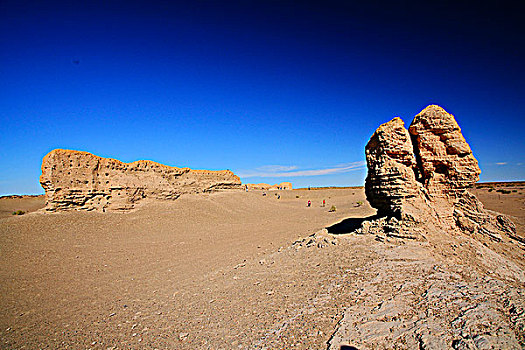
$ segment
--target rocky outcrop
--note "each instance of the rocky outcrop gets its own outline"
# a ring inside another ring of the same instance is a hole
[[[251,184],[246,184],[244,185],[246,189],[251,190],[292,190],[292,183],[288,182],[281,182],[283,183],[273,185],[265,184],[267,183]]]
[[[417,166],[410,135],[404,126],[403,122],[399,117],[394,119],[380,126],[375,132],[366,146],[365,151],[368,168],[368,175],[365,181],[365,193],[372,207],[377,208],[380,215],[388,215],[401,216],[407,200],[418,197],[421,191],[421,183],[416,180]]]
[[[466,190],[479,180],[480,168],[454,117],[439,106],[431,105],[416,115],[407,132],[401,119],[395,118],[379,127],[372,136],[365,148],[368,172],[365,184],[365,193],[370,204],[378,210],[378,216],[383,218],[372,222],[364,222],[361,232],[378,231],[396,237],[409,237],[414,231],[415,224],[430,225],[446,230],[459,230],[464,232],[485,234],[496,240],[501,239],[501,234],[505,233],[512,237],[516,231],[513,224],[506,216],[490,213],[485,210],[481,202]]]
[[[40,182],[46,193],[46,211],[71,210],[126,210],[133,209],[137,203],[146,198],[161,200],[175,200],[182,194],[201,193],[223,190],[241,189],[241,180],[229,170],[221,171],[196,170],[166,166],[152,161],[142,160],[130,163],[126,163],[113,159],[99,157],[87,152],[56,149],[52,151],[44,157]]]
[[[413,139],[414,149],[419,161],[419,180],[430,193],[434,196],[446,195],[454,197],[456,193],[462,194],[463,190],[475,184],[478,180],[481,172],[477,161],[474,157],[470,148],[463,136],[454,116],[448,113],[443,108],[431,104],[415,117],[409,128],[409,133]]]

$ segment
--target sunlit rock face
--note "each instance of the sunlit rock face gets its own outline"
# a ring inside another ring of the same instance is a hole
[[[367,199],[373,207],[377,208],[380,214],[400,216],[403,210],[404,203],[407,199],[419,196],[421,185],[416,179],[416,170],[417,166],[411,139],[409,134],[400,118],[396,118],[380,126],[375,132],[366,146],[365,151],[368,168],[368,175],[365,181],[365,188]]]
[[[466,232],[487,234],[498,240],[501,233],[514,234],[515,228],[511,221],[502,215],[494,215],[486,211],[480,201],[466,190],[479,180],[480,168],[454,117],[439,106],[431,105],[416,115],[407,131],[401,118],[396,118],[380,126],[374,133],[365,148],[368,172],[365,184],[366,196],[371,205],[377,209],[379,216],[392,217],[394,221],[385,221],[391,232],[399,231],[410,232],[411,224],[430,224],[448,230],[458,229]],[[373,227],[383,227],[378,224]]]
[[[409,128],[409,132],[413,139],[415,153],[418,158],[421,181],[427,190],[434,195],[446,194],[452,196],[456,193],[471,186],[477,182],[481,172],[477,161],[474,157],[470,147],[463,136],[461,130],[454,117],[439,106],[431,105],[426,108],[416,116]]]
[[[193,170],[188,168],[179,168],[166,166],[155,162],[142,160],[130,163],[125,163],[114,159],[98,157],[90,153],[85,152],[58,149],[52,151],[44,157],[40,182],[46,193],[46,211],[73,210],[95,210],[99,211],[114,210],[132,210],[142,199],[171,200],[177,199],[182,194],[210,192],[220,190],[241,190],[241,180],[230,171]]]

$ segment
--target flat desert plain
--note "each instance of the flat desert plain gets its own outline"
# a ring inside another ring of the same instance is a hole
[[[72,212],[46,213],[36,210],[44,206],[43,197],[0,198],[0,349],[345,349],[344,345],[365,349],[511,348],[525,347],[525,262],[523,245],[514,240],[497,243],[483,237],[426,233],[423,240],[379,239],[372,235],[343,234],[376,212],[367,203],[362,188],[265,192],[226,192],[202,195],[186,195],[172,202],[146,202],[135,211],[124,213]],[[472,190],[489,208],[507,214],[516,223],[519,236],[525,237],[525,188],[517,183],[507,195],[483,186]],[[27,211],[26,215],[10,215],[15,210]],[[327,227],[336,235],[330,235],[321,230]],[[333,204],[338,209],[334,212],[328,212]]]

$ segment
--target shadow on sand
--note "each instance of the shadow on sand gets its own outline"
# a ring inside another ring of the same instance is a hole
[[[361,227],[362,223],[365,221],[370,221],[379,218],[378,214],[362,218],[349,218],[345,219],[340,222],[330,226],[326,227],[326,228],[330,234],[343,234],[350,233]]]

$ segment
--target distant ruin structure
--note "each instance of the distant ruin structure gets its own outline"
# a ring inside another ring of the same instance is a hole
[[[174,200],[183,194],[205,193],[223,190],[241,190],[242,186],[239,177],[229,170],[219,171],[196,170],[166,166],[152,161],[142,160],[130,163],[126,163],[113,159],[99,157],[87,152],[56,149],[47,154],[43,159],[40,183],[45,190],[46,206],[46,211],[77,210],[89,210],[104,211],[111,210],[124,211],[132,209],[143,199]]]
[[[292,190],[292,183],[288,182],[281,182],[283,183],[272,185],[264,183],[254,184],[244,184],[245,188],[249,190],[265,190],[269,191],[280,190]]]
[[[365,183],[365,191],[368,201],[378,212],[378,217],[384,218],[364,224],[362,231],[378,230],[394,236],[410,238],[415,224],[432,225],[447,230],[460,230],[465,232],[486,234],[497,240],[505,233],[511,236],[515,235],[515,226],[506,216],[486,211],[481,202],[467,190],[479,180],[480,168],[453,115],[436,105],[430,105],[416,115],[408,130],[404,126],[403,121],[397,117],[379,127],[374,133],[365,148],[368,173]]]

